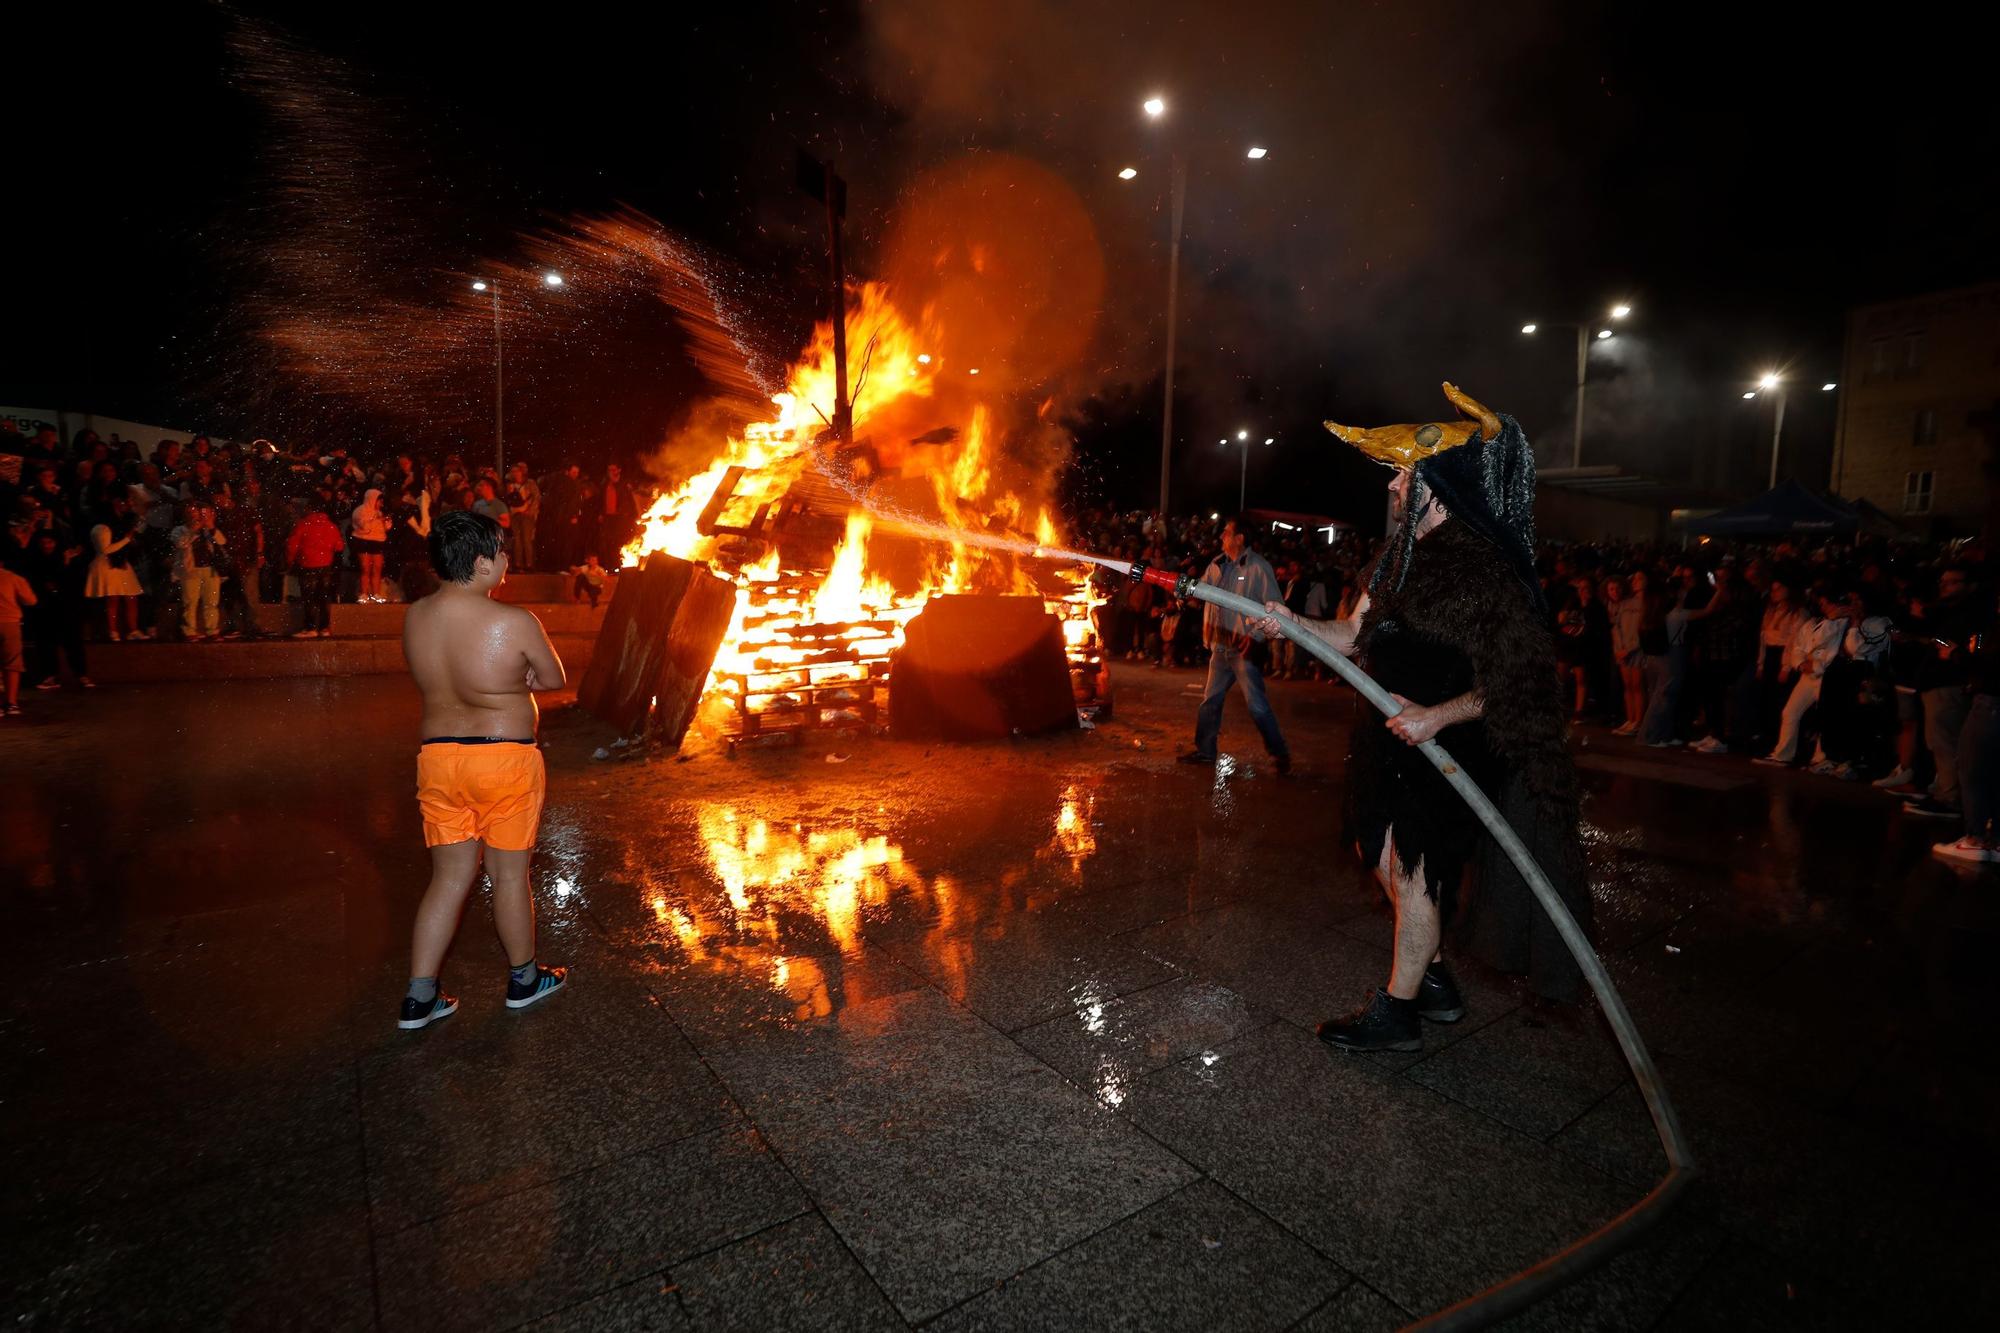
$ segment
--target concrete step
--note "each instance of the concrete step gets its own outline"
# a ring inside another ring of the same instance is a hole
[[[407,603],[343,603],[330,607],[331,626],[336,636],[400,636]],[[594,609],[587,603],[537,603],[509,602],[535,613],[548,634],[596,634],[603,622],[608,604],[607,599]]]
[[[571,602],[572,576],[560,573],[520,573],[510,572],[497,591],[497,599],[512,604],[555,604]],[[600,605],[608,605],[617,583],[615,572],[608,579],[600,599]]]
[[[91,643],[88,647],[88,666],[93,679],[105,684],[191,679],[221,679],[401,674],[407,671],[398,636],[372,635],[303,640],[277,638],[264,640],[196,643],[156,642]],[[596,637],[594,633],[550,634],[572,684],[578,682],[590,663]]]

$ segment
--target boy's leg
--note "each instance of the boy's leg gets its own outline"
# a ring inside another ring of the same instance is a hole
[[[478,872],[482,845],[475,839],[431,847],[433,870],[431,881],[419,905],[413,928],[411,976],[435,978],[455,933],[467,897]]]
[[[535,918],[529,883],[529,868],[533,852],[504,850],[488,847],[485,852],[487,872],[493,886],[492,903],[495,926],[507,953],[510,967],[521,968],[535,958]]]

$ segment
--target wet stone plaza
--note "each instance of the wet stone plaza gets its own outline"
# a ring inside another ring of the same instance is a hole
[[[1461,965],[1471,1012],[1411,1055],[1346,1056],[1314,1040],[1316,1021],[1352,1007],[1387,975],[1391,919],[1338,837],[1349,693],[1319,684],[1273,686],[1299,771],[1281,780],[1232,700],[1217,771],[1173,764],[1192,727],[1192,674],[1121,669],[1116,715],[1092,732],[999,744],[936,747],[851,738],[735,757],[695,741],[684,760],[593,761],[610,732],[572,707],[544,718],[551,795],[534,872],[542,960],[572,968],[567,991],[523,1013],[503,1008],[504,956],[476,898],[442,978],[461,1011],[424,1032],[397,1031],[411,916],[429,867],[412,798],[416,694],[402,678],[196,682],[45,695],[1,736],[0,879],[13,969],[4,1004],[5,1314],[8,1328],[775,1329],[1386,1329],[1433,1312],[1553,1252],[1639,1200],[1665,1167],[1641,1101],[1597,1011],[1531,1007],[1514,981]],[[1990,1278],[1996,1091],[1985,990],[2000,933],[2000,876],[1946,867],[1925,853],[1942,834],[1866,787],[1642,748],[1588,730],[1577,737],[1601,950],[1662,1070],[1703,1172],[1680,1206],[1636,1248],[1516,1321],[1532,1328],[1887,1328],[1970,1316]]]

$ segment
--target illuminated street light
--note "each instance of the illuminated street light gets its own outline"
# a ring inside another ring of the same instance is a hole
[[[1240,429],[1237,433],[1236,438],[1240,441],[1246,441],[1249,437],[1249,432],[1245,429]]]
[[[1262,147],[1254,146],[1248,149],[1247,156],[1250,160],[1262,160],[1267,154],[1267,150]]]
[[[980,374],[980,369],[975,367],[968,370],[968,375],[976,376]]]
[[[1156,95],[1147,99],[1143,104],[1143,109],[1149,117],[1157,118],[1163,114],[1166,108],[1163,98]]]
[[[1556,321],[1548,327],[1574,331],[1576,342],[1575,404],[1571,453],[1569,463],[1573,468],[1582,466],[1581,457],[1583,429],[1583,414],[1587,384],[1588,360],[1593,331],[1597,342],[1609,341],[1614,335],[1614,330],[1595,321]],[[1628,303],[1621,302],[1608,308],[1608,319],[1621,321],[1631,315],[1633,307]],[[1520,333],[1525,336],[1535,336],[1542,326],[1535,320],[1520,325]]]
[[[1264,444],[1267,446],[1271,445],[1275,443],[1275,437],[1268,437],[1264,440]]]
[[[1759,379],[1759,387],[1763,389],[1775,388],[1781,380],[1776,372],[1767,372]]]
[[[1128,181],[1134,179],[1138,173],[1135,167],[1127,166],[1117,172],[1119,179]]]
[[[932,358],[930,354],[919,354],[916,358],[919,364],[927,365],[932,362]]]
[[[1837,386],[1834,382],[1829,382],[1822,385],[1822,391],[1833,391]]]
[[[1757,393],[1754,391],[1747,391],[1742,394],[1742,398],[1746,400],[1750,400],[1757,397]]]
[[[481,292],[488,290],[488,284],[482,280],[476,280],[472,285],[473,290]]]
[[[544,275],[543,280],[545,285],[552,288],[559,287],[563,285],[564,280],[560,274],[553,272],[549,272]]]

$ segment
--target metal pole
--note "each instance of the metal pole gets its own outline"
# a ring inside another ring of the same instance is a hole
[[[492,293],[496,357],[495,372],[495,428],[496,474],[501,477],[505,475],[504,452],[504,353],[503,320],[498,281],[492,284]]]
[[[825,167],[825,190],[828,213],[829,249],[833,295],[832,314],[836,383],[834,426],[838,442],[844,446],[851,443],[852,426],[847,369],[844,288],[844,265],[841,240],[839,184],[832,166],[829,162]]]
[[[1583,416],[1589,342],[1588,327],[1580,323],[1577,328],[1577,355],[1575,411],[1571,467],[1581,468],[1581,451],[1583,436]]]
[[[1170,193],[1171,228],[1170,267],[1167,313],[1165,380],[1159,494],[1159,518],[1163,534],[1168,515],[1177,325],[1178,268],[1181,244],[1186,186],[1185,164],[1180,155],[1176,153],[1172,159]]]
[[[1781,384],[1776,390],[1777,395],[1774,426],[1772,440],[1770,478],[1769,486],[1773,488],[1777,485],[1780,450],[1780,441],[1784,419],[1787,399],[1787,389]]]

